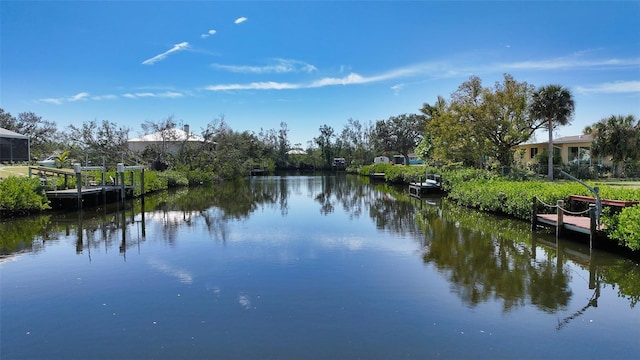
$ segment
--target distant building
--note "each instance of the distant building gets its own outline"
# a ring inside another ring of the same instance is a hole
[[[388,164],[390,163],[390,159],[386,156],[378,156],[374,158],[374,164]]]
[[[141,136],[127,141],[128,149],[133,152],[141,152],[148,148],[159,149],[163,149],[165,153],[176,153],[184,146],[200,146],[206,141],[200,136],[190,133],[188,125],[185,125],[183,129],[172,128]]]
[[[29,137],[0,127],[0,162],[13,162],[30,161],[30,141]]]
[[[407,156],[409,160],[409,165],[420,165],[424,163],[423,161],[418,158],[416,154],[412,153],[411,153],[407,155]],[[399,154],[393,156],[393,164],[396,165],[405,165],[405,163],[406,159],[405,159],[404,155]]]
[[[591,152],[591,148],[594,138],[590,135],[576,135],[557,138],[553,140],[554,152],[559,152],[562,159],[562,164],[568,164],[577,163],[587,165],[601,164],[610,166],[612,163],[610,158],[593,158]],[[537,163],[536,156],[548,149],[548,142],[537,142],[539,143],[523,144],[516,146],[514,160],[520,164]]]

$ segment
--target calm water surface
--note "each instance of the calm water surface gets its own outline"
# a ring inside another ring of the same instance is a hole
[[[380,184],[370,184],[357,177],[339,176],[256,177],[241,183],[160,194],[115,206],[62,215],[49,215],[0,223],[1,269],[0,358],[5,359],[40,358],[84,359],[89,358],[353,359],[450,358],[636,358],[640,352],[640,264],[631,260],[587,249],[586,243],[559,241],[544,233],[531,234],[526,223],[493,217],[457,207],[440,198],[410,199],[403,191]]]

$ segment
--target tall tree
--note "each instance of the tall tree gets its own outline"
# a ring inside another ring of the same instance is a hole
[[[425,102],[421,110],[425,117],[426,125],[425,129],[430,141],[430,155],[433,160],[447,162],[461,162],[469,166],[478,166],[481,162],[481,155],[483,154],[482,145],[485,143],[476,135],[469,117],[470,113],[464,109],[468,108],[472,109],[476,106],[464,106],[460,104],[469,101],[461,101],[462,96],[459,95],[453,96],[451,102],[458,102],[455,106],[447,102],[442,96],[439,96],[433,106]],[[476,92],[475,97],[479,96],[479,92]]]
[[[320,134],[318,137],[314,138],[315,143],[317,144],[322,155],[323,163],[323,167],[327,167],[331,166],[332,162],[332,158],[334,153],[333,146],[334,130],[331,126],[324,124],[319,128]]]
[[[340,135],[339,139],[347,156],[351,157],[353,163],[360,165],[366,164],[370,162],[372,157],[370,146],[370,142],[368,138],[367,129],[360,121],[349,118]]]
[[[280,128],[278,131],[277,141],[278,145],[277,147],[278,155],[276,162],[279,167],[287,167],[287,152],[290,148],[290,143],[288,137],[289,130],[286,122],[280,122]]]
[[[533,117],[547,122],[547,129],[549,138],[548,145],[548,179],[553,181],[553,130],[559,126],[563,126],[569,124],[574,111],[574,101],[570,90],[560,85],[554,84],[541,87],[535,91],[532,97],[532,102],[530,106],[530,110]]]
[[[623,169],[623,163],[626,161],[636,161],[640,160],[640,122],[632,115],[625,116],[617,115],[613,115],[608,118],[602,119],[591,126],[585,127],[584,133],[593,135],[592,154],[596,156],[611,156],[615,167],[615,172],[616,176],[621,176]]]
[[[530,116],[528,106],[535,87],[524,82],[518,82],[510,74],[505,74],[502,82],[496,82],[493,88],[487,88],[483,93],[483,116],[477,119],[475,126],[476,133],[480,134],[487,140],[487,150],[504,166],[509,166],[513,163],[514,155],[514,147],[529,140],[535,131],[544,126],[544,122]]]
[[[404,114],[396,116],[392,116],[386,120],[380,120],[376,122],[374,136],[379,147],[387,151],[396,151],[405,157],[405,165],[409,163],[408,155],[410,151],[414,150],[421,140],[424,133],[425,118],[417,114]]]
[[[68,138],[71,145],[80,151],[73,156],[81,159],[84,158],[95,164],[101,164],[103,159],[109,164],[113,165],[126,159],[129,151],[127,144],[129,128],[123,127],[119,127],[115,123],[104,120],[99,124],[95,120],[84,122],[80,127],[73,125],[69,126]]]

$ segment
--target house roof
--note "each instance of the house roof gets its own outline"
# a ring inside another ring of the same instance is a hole
[[[579,143],[592,142],[593,140],[592,135],[584,134],[582,135],[566,136],[553,139],[553,144],[564,144]],[[527,144],[521,144],[524,145],[537,145],[548,144],[548,140],[543,142],[539,142]]]
[[[164,141],[171,142],[184,142],[182,141],[204,142],[204,138],[194,134],[189,134],[183,130],[175,128],[163,130],[155,133],[144,135],[140,137],[128,140],[128,142],[160,142]]]
[[[13,131],[2,128],[0,128],[0,137],[9,138],[13,138],[26,139],[30,138],[28,136],[22,135]]]

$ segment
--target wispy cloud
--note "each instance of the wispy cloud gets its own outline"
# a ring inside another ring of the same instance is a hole
[[[248,18],[244,17],[239,17],[241,18],[237,18],[234,22],[235,24],[239,24],[244,22],[248,20]]]
[[[242,73],[254,73],[258,74],[271,73],[280,73],[303,72],[310,73],[318,70],[315,66],[298,60],[282,59],[274,59],[274,64],[262,66],[236,65],[212,64],[213,67],[219,69],[231,72]]]
[[[424,74],[429,68],[422,65],[418,65],[398,69],[372,76],[362,76],[353,72],[343,77],[327,77],[309,82],[301,83],[263,82],[255,82],[244,84],[225,84],[211,85],[204,87],[205,90],[214,91],[247,90],[278,90],[299,89],[318,88],[332,86],[343,85],[343,86],[378,82],[420,74]]]
[[[85,92],[82,92],[72,96],[68,99],[68,101],[73,102],[85,99],[88,97],[89,97],[89,93]]]
[[[173,46],[172,48],[160,54],[146,60],[142,62],[142,64],[147,65],[151,65],[166,58],[169,55],[173,53],[187,49],[189,47],[189,43],[187,42],[183,42]]]
[[[201,38],[205,39],[212,35],[216,34],[217,31],[213,29],[212,29],[207,32],[208,33],[201,34]]]
[[[304,86],[299,84],[295,84],[275,82],[253,82],[246,84],[230,84],[212,85],[204,87],[204,90],[215,91],[222,91],[245,90],[273,90],[296,89],[303,88]]]
[[[117,95],[109,94],[107,95],[103,95],[93,96],[92,95],[91,100],[101,101],[99,100],[113,100],[118,98],[118,96]]]
[[[142,92],[130,93],[126,93],[121,96],[132,99],[145,98],[180,98],[185,96],[183,93],[174,91],[168,91],[159,93],[149,92]]]
[[[615,93],[640,93],[640,81],[621,81],[617,82],[611,82],[599,84],[591,86],[577,86],[575,89],[576,92],[586,94],[592,94]]]
[[[532,61],[526,61],[503,64],[497,64],[507,69],[526,70],[548,70],[571,69],[581,68],[624,67],[635,67],[640,65],[640,58],[624,59],[610,59],[588,60],[583,60],[578,57],[566,57],[562,58]]]
[[[397,84],[390,87],[392,91],[393,89],[394,95],[398,95],[405,86],[405,84]]]
[[[52,98],[47,98],[39,99],[39,101],[47,103],[59,105],[64,103],[80,101],[89,98],[90,94],[86,92],[81,92],[74,95],[68,97]]]

